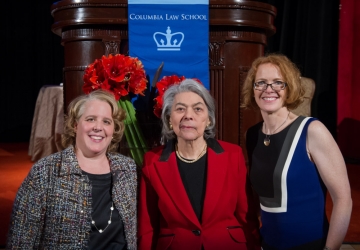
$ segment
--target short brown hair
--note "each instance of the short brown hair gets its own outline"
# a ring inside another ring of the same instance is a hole
[[[112,112],[112,116],[114,123],[114,128],[113,137],[111,142],[108,148],[108,151],[113,151],[117,149],[118,144],[121,140],[124,130],[125,126],[123,122],[125,118],[125,111],[119,107],[116,100],[114,96],[111,92],[103,90],[96,90],[86,95],[82,95],[76,98],[69,104],[68,108],[68,112],[65,121],[64,132],[62,135],[62,143],[65,148],[71,145],[75,147],[76,139],[75,125],[83,114],[84,112],[85,105],[88,101],[95,100],[103,101],[109,104],[111,108]]]
[[[280,54],[270,54],[263,56],[259,57],[253,62],[245,80],[244,83],[241,94],[242,98],[241,103],[241,107],[246,108],[251,108],[258,107],[254,98],[253,86],[258,68],[260,65],[269,63],[275,65],[279,69],[282,76],[284,80],[287,84],[286,91],[287,98],[284,102],[284,106],[291,110],[297,108],[304,100],[305,91],[301,83],[301,75],[300,71],[296,65],[292,62],[285,56]]]

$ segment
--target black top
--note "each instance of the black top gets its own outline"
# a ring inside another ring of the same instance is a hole
[[[177,156],[177,163],[181,178],[186,191],[193,208],[198,219],[201,224],[201,220],[206,188],[207,153],[200,158],[200,159],[193,163],[188,163],[181,161]]]
[[[274,175],[274,171],[286,136],[291,125],[291,124],[284,129],[278,133],[274,134],[270,136],[270,144],[267,146],[264,145],[264,140],[266,136],[262,131],[262,126],[263,122],[261,122],[249,129],[246,136],[247,140],[247,149],[250,168],[250,179],[253,186],[258,195],[265,197],[274,198],[274,184],[272,176]]]
[[[112,205],[111,189],[112,183],[111,173],[105,174],[93,174],[87,173],[83,171],[83,173],[87,175],[91,183],[92,187],[92,220],[94,220],[97,228],[104,230],[101,234],[92,224],[91,228],[90,237],[88,249],[103,249],[110,250],[114,249],[119,250],[126,249],[126,244],[124,231],[124,227],[122,220],[118,211],[113,204],[114,209],[112,213],[111,224],[107,227],[111,212],[110,208]]]

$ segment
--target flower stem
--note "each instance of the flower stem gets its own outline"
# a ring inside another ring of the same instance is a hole
[[[129,100],[125,100],[125,103],[131,119],[137,134],[139,141],[141,145],[142,149],[144,149],[144,154],[146,151],[147,147],[146,143],[144,139],[144,136],[141,130],[137,120],[135,110],[132,104]]]
[[[125,125],[125,136],[129,146],[132,157],[135,161],[137,165],[141,166],[143,161],[143,156],[147,149],[145,141],[137,120],[135,116],[135,111],[133,106],[127,96],[120,98],[119,103],[121,108],[125,110],[126,114],[126,117],[124,121]]]

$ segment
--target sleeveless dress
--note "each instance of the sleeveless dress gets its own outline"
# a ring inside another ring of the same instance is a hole
[[[316,119],[309,117],[298,117],[295,121],[280,132],[269,137],[271,141],[269,146],[264,145],[265,134],[261,132],[262,122],[250,128],[247,133],[247,140],[246,144],[250,166],[250,179],[253,187],[259,196],[261,211],[261,219],[262,225],[260,230],[263,241],[262,246],[264,250],[319,250],[324,247],[329,226],[325,211],[326,188],[320,176],[314,163],[309,160],[306,149],[306,137],[309,124]]]

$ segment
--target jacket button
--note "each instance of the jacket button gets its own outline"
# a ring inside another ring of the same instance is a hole
[[[200,230],[192,230],[193,234],[196,236],[200,236],[201,232]]]

